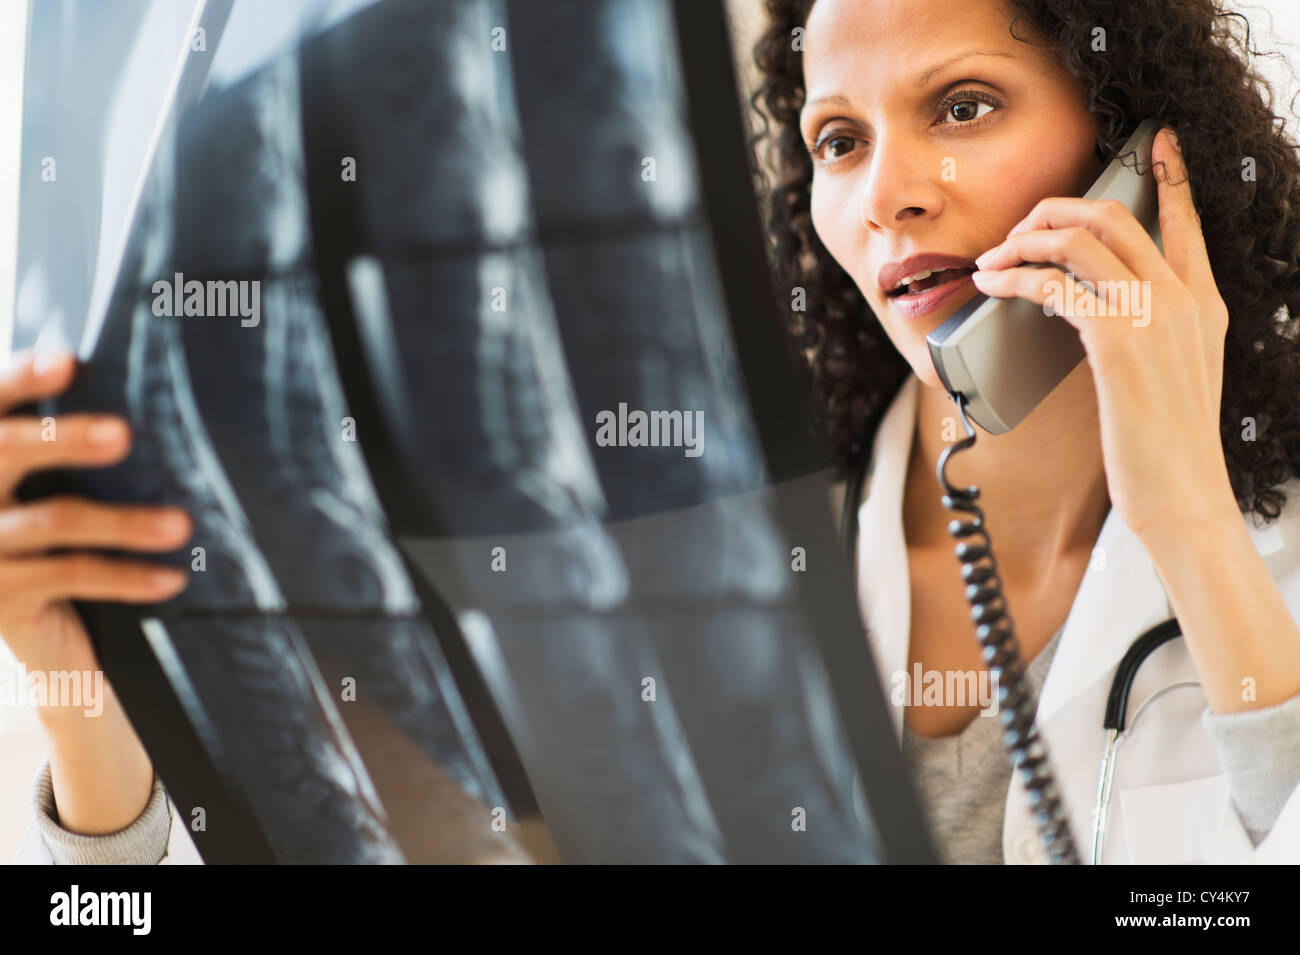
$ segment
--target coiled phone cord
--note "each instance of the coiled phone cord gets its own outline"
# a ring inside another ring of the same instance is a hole
[[[1003,740],[1012,766],[1025,787],[1045,850],[1052,864],[1076,864],[1080,861],[1043,744],[1034,721],[1035,706],[1030,698],[1026,670],[1008,610],[982,509],[975,503],[980,492],[978,487],[957,488],[948,481],[945,471],[950,455],[973,446],[976,434],[965,413],[966,396],[950,392],[968,436],[947,447],[940,455],[937,469],[938,479],[945,492],[941,503],[959,516],[949,522],[948,531],[958,541],[956,552],[984,662],[998,679],[999,715],[1003,728]]]

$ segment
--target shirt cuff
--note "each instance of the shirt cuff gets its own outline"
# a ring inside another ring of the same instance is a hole
[[[150,865],[159,863],[167,853],[171,821],[170,802],[156,773],[150,798],[140,816],[129,826],[116,832],[102,835],[84,835],[71,832],[59,826],[49,763],[47,759],[39,770],[32,790],[32,804],[36,826],[56,865],[118,865],[129,864]]]
[[[1278,818],[1285,803],[1300,781],[1300,694],[1275,706],[1232,713],[1215,714],[1207,707],[1201,716],[1203,724],[1213,740],[1226,774],[1230,792],[1242,823],[1255,846],[1262,842]]]

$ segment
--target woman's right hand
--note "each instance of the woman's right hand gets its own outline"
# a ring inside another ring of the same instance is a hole
[[[134,603],[158,602],[177,595],[189,581],[186,572],[142,559],[117,559],[94,553],[101,548],[141,553],[174,551],[192,536],[192,521],[183,510],[172,507],[107,504],[65,494],[21,504],[14,492],[27,476],[46,469],[107,466],[121,461],[129,451],[131,437],[128,425],[118,417],[78,413],[54,418],[12,415],[14,407],[64,392],[77,370],[73,355],[16,356],[0,373],[0,636],[29,674],[44,672],[48,688],[67,684],[49,678],[55,674],[99,670],[87,633],[69,601],[76,599]],[[95,834],[114,832],[130,824],[143,808],[153,782],[152,766],[111,688],[105,681],[97,712],[91,715],[79,701],[37,700],[37,713],[49,739],[51,768],[60,825],[76,833]]]

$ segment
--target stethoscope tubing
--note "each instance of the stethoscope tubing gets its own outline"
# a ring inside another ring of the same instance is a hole
[[[1163,687],[1142,703],[1133,717],[1132,724],[1128,722],[1128,701],[1135,678],[1143,663],[1159,647],[1183,634],[1177,619],[1171,618],[1149,629],[1133,642],[1119,664],[1109,692],[1103,724],[1106,740],[1099,777],[1096,805],[1093,816],[1092,864],[1100,865],[1104,844],[1104,836],[1111,797],[1118,747],[1149,706],[1165,694],[1177,689],[1202,685],[1194,681],[1182,681]]]
[[[1103,725],[1105,729],[1123,733],[1125,729],[1128,699],[1137,672],[1148,657],[1163,644],[1182,635],[1181,628],[1176,618],[1170,618],[1146,631],[1132,643],[1119,665],[1110,690]]]

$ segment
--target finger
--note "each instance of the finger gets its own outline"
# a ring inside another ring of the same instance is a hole
[[[1189,173],[1173,131],[1166,126],[1155,137],[1152,150],[1153,172],[1157,182],[1159,218],[1164,256],[1174,272],[1189,288],[1204,290],[1215,283],[1204,240],[1200,218],[1195,208]]]
[[[30,473],[59,467],[102,467],[120,460],[129,450],[131,439],[130,429],[122,419],[107,415],[75,414],[56,418],[12,417],[0,418],[0,500],[9,499],[15,489]]]
[[[0,591],[17,596],[38,606],[61,599],[124,602],[157,602],[174,596],[187,586],[189,574],[175,568],[133,560],[120,560],[86,553],[0,561]]]
[[[1136,281],[1134,274],[1089,230],[1078,226],[1058,229],[1023,232],[1011,236],[1002,244],[986,252],[975,260],[979,270],[999,270],[1017,266],[1023,262],[1051,263],[1062,267],[1078,279],[1096,283],[1104,281]]]
[[[123,550],[154,551],[173,550],[189,539],[193,531],[192,521],[182,509],[167,507],[111,505],[71,496],[60,496],[17,507],[0,510],[0,556],[38,553],[54,548],[110,548]]]
[[[1008,238],[1022,233],[1046,229],[1085,228],[1114,253],[1130,272],[1146,280],[1155,281],[1171,280],[1177,277],[1151,237],[1123,203],[1116,200],[1090,200],[1066,197],[1054,197],[1041,200],[1029,214],[1008,233]]]
[[[1099,300],[1089,286],[1075,281],[1073,277],[1056,268],[1019,267],[995,271],[975,271],[971,278],[982,293],[997,298],[1021,298],[1045,307],[1045,316],[1058,315],[1082,331],[1095,320],[1108,317],[1112,312],[1110,303]]]
[[[49,352],[39,353],[28,351],[14,355],[0,371],[0,414],[6,413],[21,404],[53,396],[63,391],[70,384],[75,372],[76,364],[74,356],[67,352]]]

